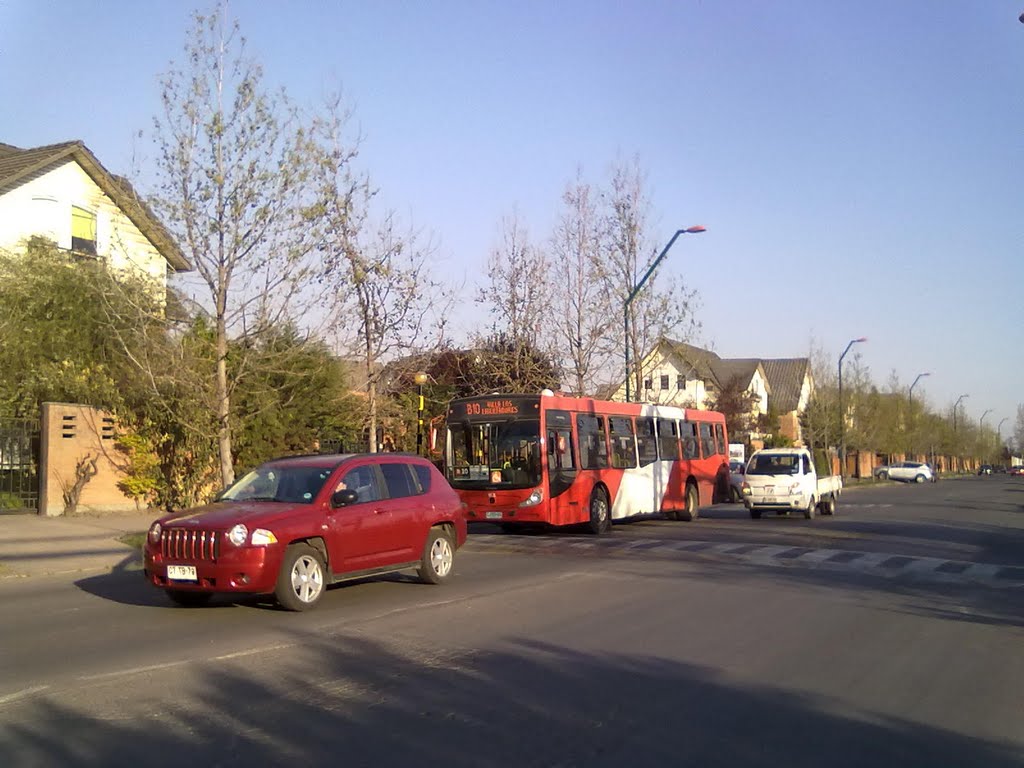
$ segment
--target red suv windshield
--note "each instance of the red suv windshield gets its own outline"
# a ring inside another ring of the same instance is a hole
[[[218,501],[259,501],[311,504],[332,472],[334,467],[310,466],[295,466],[270,464],[259,467],[243,476],[218,497]]]

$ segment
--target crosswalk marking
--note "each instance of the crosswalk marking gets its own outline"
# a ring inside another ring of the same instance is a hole
[[[697,540],[677,540],[663,541],[651,538],[629,539],[609,537],[582,538],[554,536],[513,536],[496,534],[471,536],[467,543],[471,549],[488,550],[510,550],[523,553],[608,555],[618,553],[632,557],[654,554],[686,554],[726,557],[763,566],[851,571],[890,578],[901,577],[948,583],[970,583],[994,587],[1024,587],[1024,567],[984,564],[922,556],[918,557],[889,552],[873,552],[828,548],[809,548],[796,545],[766,545],[753,542],[716,542]]]

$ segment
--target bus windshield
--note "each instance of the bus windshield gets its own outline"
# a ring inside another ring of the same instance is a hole
[[[541,483],[539,419],[527,419],[484,423],[465,422],[448,425],[451,452],[448,463],[448,478],[453,487],[471,489],[493,488],[514,489],[535,487]]]

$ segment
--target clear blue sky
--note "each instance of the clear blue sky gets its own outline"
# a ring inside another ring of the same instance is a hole
[[[674,2],[235,2],[230,6],[272,83],[307,105],[340,86],[353,104],[365,138],[361,158],[389,206],[437,237],[447,273],[475,282],[494,243],[500,218],[517,206],[536,240],[547,236],[561,191],[577,167],[599,182],[614,159],[637,154],[651,176],[654,242],[663,244],[677,228],[700,222],[709,232],[678,242],[666,263],[702,296],[703,342],[726,357],[804,357],[813,338],[837,357],[851,337],[870,337],[858,350],[881,387],[894,369],[906,387],[920,371],[933,372],[914,392],[942,411],[965,392],[968,417],[1013,429],[1017,404],[1024,401],[1024,258],[1024,25],[1018,22],[1024,0],[785,0],[678,0]],[[212,6],[191,2],[0,0],[0,140],[25,147],[81,138],[112,171],[124,173],[153,155],[147,135],[158,106],[157,76],[181,53],[190,10]]]

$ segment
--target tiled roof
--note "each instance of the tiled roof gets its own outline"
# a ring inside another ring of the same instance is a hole
[[[755,373],[761,364],[760,359],[718,359],[711,362],[711,369],[720,387],[726,387],[735,380],[737,384],[747,387],[750,383]],[[766,381],[766,387],[771,395],[770,383]]]
[[[761,361],[762,365],[771,387],[772,407],[777,413],[787,413],[797,409],[804,380],[809,370],[809,358],[791,358],[789,359],[765,359]]]
[[[80,140],[26,149],[22,149],[8,144],[0,143],[0,194],[18,185],[35,173],[70,159],[74,160],[154,245],[175,271],[187,271],[192,268],[174,239],[126,179],[110,173]]]

